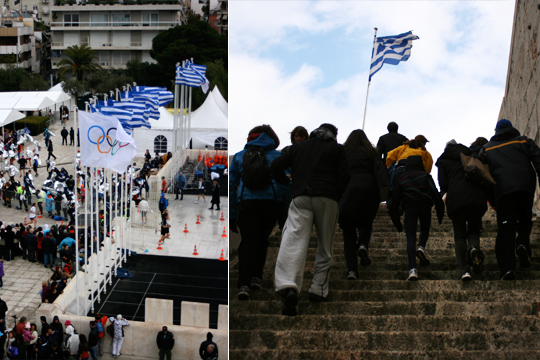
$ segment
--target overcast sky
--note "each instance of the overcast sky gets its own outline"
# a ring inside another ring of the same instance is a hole
[[[369,95],[365,131],[373,145],[385,133],[388,122],[395,121],[400,125],[399,132],[408,137],[424,134],[430,141],[427,146],[435,161],[441,154],[447,141],[453,139],[468,146],[477,136],[492,137],[505,90],[515,1],[263,1],[229,0],[229,149],[232,154],[244,148],[249,129],[260,124],[271,124],[281,140],[280,148],[290,144],[290,130],[301,124],[310,132],[324,122],[332,123],[339,128],[338,141],[343,143],[351,131],[362,126],[374,32],[374,27],[378,28],[377,36],[395,35],[412,30],[421,39],[414,41],[410,59],[395,66],[386,64],[372,79]]]

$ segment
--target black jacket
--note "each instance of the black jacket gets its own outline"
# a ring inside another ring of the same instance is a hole
[[[396,132],[390,132],[380,137],[376,146],[379,153],[385,159],[388,152],[402,145],[405,141],[409,140],[405,136]]]
[[[442,194],[447,193],[446,206],[448,215],[451,219],[458,212],[463,209],[472,206],[477,206],[482,208],[484,214],[487,209],[487,202],[488,198],[482,187],[466,179],[460,155],[462,153],[469,156],[473,155],[471,149],[461,144],[452,144],[447,146],[445,150],[436,163],[438,170],[438,178],[440,189]]]
[[[390,210],[390,215],[392,220],[398,231],[402,231],[402,225],[400,221],[400,205],[403,210],[413,207],[431,207],[435,204],[435,207],[439,223],[441,223],[444,215],[444,204],[436,188],[431,175],[427,174],[424,168],[423,162],[421,156],[411,156],[407,158],[405,171],[398,179],[392,198]]]
[[[199,354],[202,360],[211,360],[218,359],[218,349],[217,344],[210,340],[206,340],[201,343],[199,351]],[[206,348],[207,350],[208,345],[214,345],[214,350],[211,354],[207,352]]]
[[[55,253],[56,251],[56,241],[53,237],[47,236],[45,236],[42,242],[42,246],[44,254],[45,253]]]
[[[8,310],[8,308],[6,302],[2,300],[0,300],[0,316],[1,318],[5,317],[5,315]]]
[[[273,161],[271,167],[274,178],[281,184],[289,184],[289,179],[285,173],[286,169],[291,168],[292,184],[292,198],[303,195],[313,197],[320,196],[339,201],[349,181],[349,174],[346,154],[343,146],[337,143],[332,133],[324,128],[320,128],[313,131],[308,140],[291,146],[289,151]]]
[[[162,331],[157,334],[156,342],[159,350],[172,350],[174,346],[175,342],[173,332],[172,334],[169,330],[165,335]]]
[[[97,327],[98,326],[94,326],[91,330],[89,334],[88,341],[88,347],[93,347],[97,345],[98,343],[99,337],[99,333]]]
[[[519,131],[512,127],[499,130],[481,150],[478,157],[489,165],[490,172],[496,183],[495,190],[495,198],[496,202],[500,197],[516,192],[527,192],[534,195],[536,187],[536,180],[537,174],[540,174],[540,148],[536,145],[532,139],[520,135]]]
[[[374,174],[374,161],[373,156],[361,151],[347,151],[347,161],[349,166],[350,180],[340,201],[339,213],[340,217],[357,218],[365,216],[372,217],[377,210],[380,200],[380,196],[379,189],[376,182]],[[380,160],[377,156],[379,162]]]

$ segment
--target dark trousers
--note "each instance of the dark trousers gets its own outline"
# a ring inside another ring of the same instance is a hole
[[[467,254],[470,248],[473,247],[480,250],[480,232],[482,217],[485,211],[485,206],[470,206],[457,211],[457,213],[452,215],[452,222],[454,233],[455,251],[457,264],[461,274],[471,271],[470,265],[467,260]]]
[[[376,214],[376,207],[372,214],[363,214],[360,218],[356,219],[345,217],[339,217],[339,225],[343,232],[344,249],[344,253],[348,271],[353,271],[358,272],[358,260],[357,251],[360,246],[363,245],[369,248],[373,225]],[[376,205],[378,209],[378,201]]]
[[[159,352],[159,360],[164,360],[164,359],[166,355],[167,360],[171,360],[171,350],[164,350],[160,349]]]
[[[54,155],[52,151],[50,151],[48,152],[48,156],[47,160],[51,160],[50,159],[52,156],[55,160],[57,159],[55,155]]]
[[[409,269],[416,268],[416,234],[418,221],[420,221],[420,233],[418,245],[419,246],[425,247],[429,236],[431,221],[431,207],[410,207],[405,210],[404,223],[404,229],[406,234],[407,244],[407,250],[409,266]]]
[[[65,137],[62,136],[62,144],[63,146],[65,142],[65,145],[69,145],[68,144],[67,136]]]
[[[515,192],[504,196],[499,199],[496,204],[497,210],[497,222],[498,228],[495,249],[497,260],[501,273],[504,274],[510,270],[515,270],[516,266],[515,250],[517,246],[523,244],[531,255],[530,244],[530,237],[532,226],[532,218],[533,194],[525,192]]]
[[[36,249],[33,247],[28,247],[28,260],[31,262],[36,262]]]
[[[37,204],[39,208],[41,214],[43,214],[43,211],[42,202],[38,202]]]
[[[263,271],[267,255],[267,250],[269,243],[268,238],[277,221],[277,217],[283,203],[272,200],[248,200],[240,203],[237,220],[237,225],[239,229],[241,237],[241,241],[238,249],[239,271],[238,280],[237,284],[238,288],[249,285],[253,277],[262,278]]]
[[[176,199],[178,199],[179,193],[180,195],[180,200],[183,200],[183,188],[175,188]]]

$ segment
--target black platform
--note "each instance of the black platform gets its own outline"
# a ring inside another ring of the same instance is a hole
[[[107,295],[101,294],[101,304],[94,303],[95,311],[107,316],[115,316],[120,313],[129,321],[145,321],[145,297],[173,300],[173,321],[174,325],[180,325],[181,301],[199,302],[210,304],[210,328],[217,328],[218,304],[228,304],[228,262],[216,260],[148,255],[141,254],[128,257],[128,262],[123,266],[129,270],[133,278],[114,278],[112,286],[107,286]]]

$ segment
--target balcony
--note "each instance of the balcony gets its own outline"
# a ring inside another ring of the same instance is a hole
[[[183,4],[177,0],[55,0],[53,6],[60,8],[67,6],[69,11],[73,9],[82,10],[87,10],[86,7],[91,6],[93,7],[98,6],[100,10],[118,6],[123,10],[127,10],[129,6],[135,9],[142,7],[140,6],[156,5],[160,7],[169,6],[164,9],[168,9],[171,7],[177,8],[183,6]]]
[[[115,30],[161,30],[170,28],[180,24],[175,21],[157,21],[143,22],[139,21],[135,22],[127,21],[106,21],[108,22],[100,21],[99,23],[85,22],[52,22],[51,25],[55,31],[64,30],[68,31],[73,30]]]
[[[130,42],[129,44],[109,43],[104,43],[82,42],[78,43],[56,42],[52,42],[52,50],[61,50],[66,49],[71,46],[77,45],[80,46],[85,45],[90,47],[94,50],[152,50],[152,42],[145,43],[141,42]]]

